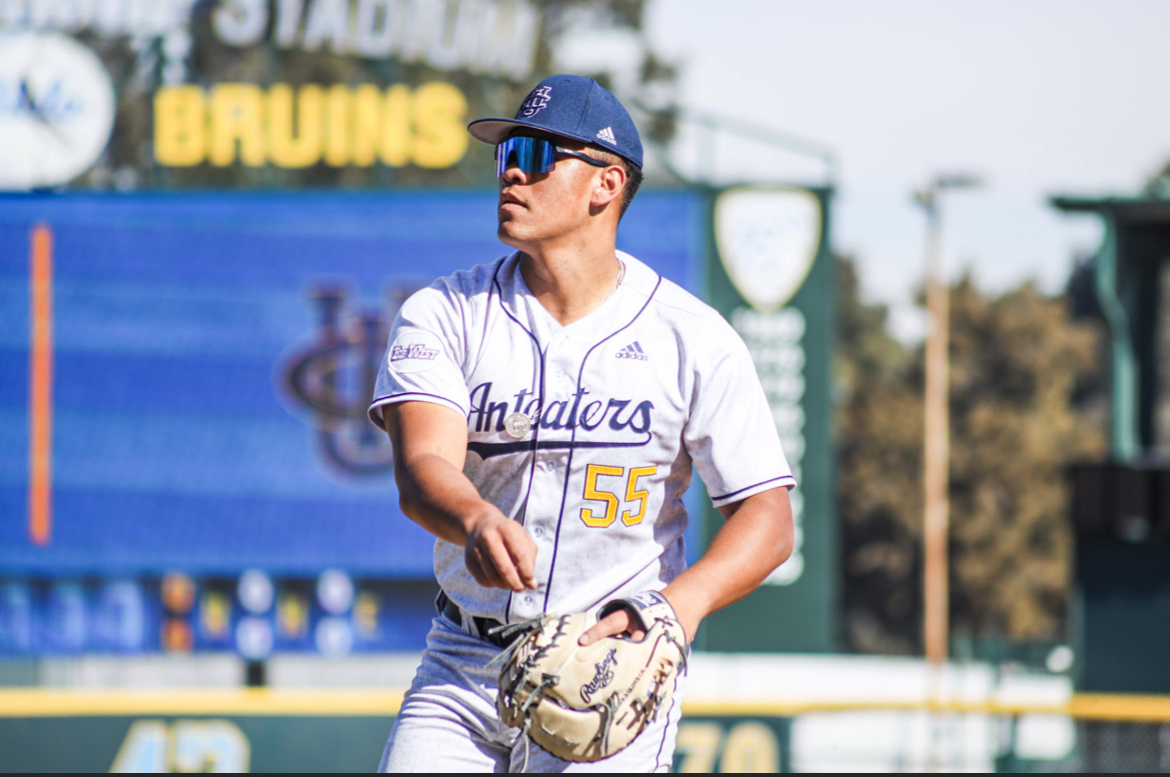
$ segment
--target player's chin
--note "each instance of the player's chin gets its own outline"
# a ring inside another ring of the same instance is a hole
[[[523,245],[526,241],[525,236],[526,231],[518,224],[513,220],[501,217],[497,232],[498,239],[505,244],[513,247],[522,249]]]

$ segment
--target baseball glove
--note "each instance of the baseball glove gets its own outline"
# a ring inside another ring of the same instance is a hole
[[[532,741],[553,755],[568,761],[598,761],[624,749],[662,710],[668,710],[678,671],[685,670],[686,654],[685,635],[670,604],[660,593],[652,591],[607,603],[598,614],[598,620],[624,606],[636,612],[646,633],[639,642],[625,636],[605,638],[582,648],[577,640],[594,622],[585,614],[543,616],[505,653],[496,704],[501,718],[508,726],[523,728]]]

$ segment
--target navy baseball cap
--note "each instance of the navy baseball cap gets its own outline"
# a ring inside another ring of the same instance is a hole
[[[573,75],[556,75],[545,79],[529,93],[513,119],[490,118],[473,121],[467,129],[475,139],[490,145],[499,145],[515,128],[529,128],[572,139],[609,151],[642,168],[643,150],[638,131],[631,117],[616,97],[591,78]]]

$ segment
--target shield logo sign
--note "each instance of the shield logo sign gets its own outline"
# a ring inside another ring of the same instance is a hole
[[[786,187],[743,187],[725,191],[716,201],[714,218],[716,244],[725,269],[738,292],[755,310],[771,313],[786,304],[803,284],[815,259],[821,238],[822,224],[821,205],[816,195],[806,189]]]

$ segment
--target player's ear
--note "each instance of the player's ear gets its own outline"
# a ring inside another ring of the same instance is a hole
[[[594,207],[599,209],[620,198],[624,189],[627,178],[626,172],[621,166],[611,165],[603,169],[599,169],[597,176],[591,203]]]

